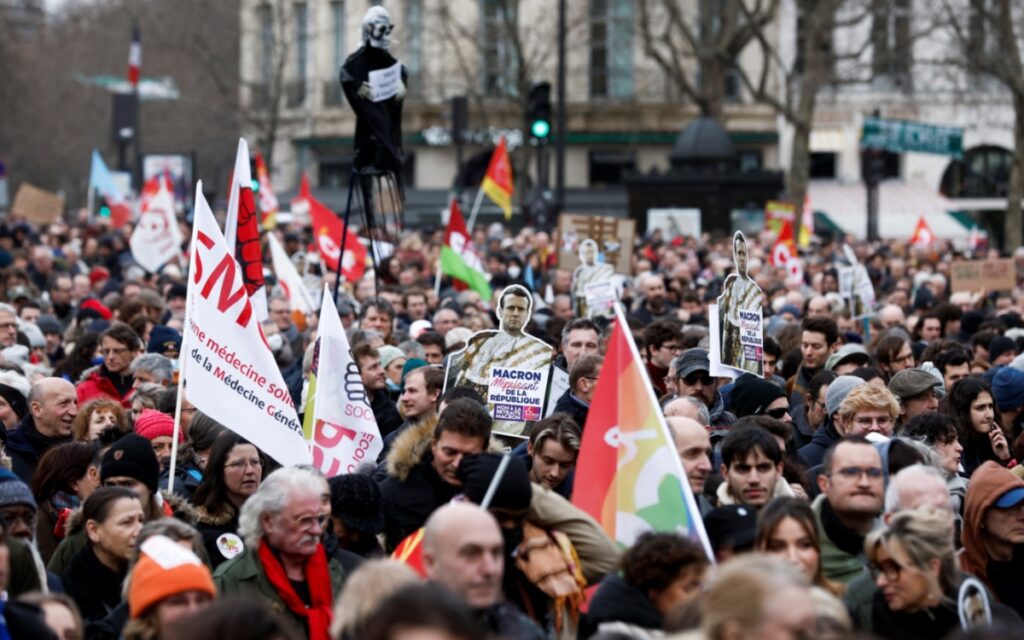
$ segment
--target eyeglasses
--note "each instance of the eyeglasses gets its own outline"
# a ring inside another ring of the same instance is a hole
[[[236,470],[244,470],[250,467],[257,469],[262,468],[262,461],[258,459],[247,459],[225,464],[225,469]]]
[[[783,419],[789,412],[789,407],[782,407],[774,409],[768,410],[764,413],[774,419],[779,420]]]
[[[891,423],[891,418],[887,417],[869,417],[859,416],[854,418],[854,422],[859,426],[867,428],[873,425],[876,425],[882,428],[888,427]]]
[[[296,516],[292,516],[288,518],[294,526],[300,530],[304,530],[312,528],[315,524],[322,528],[326,525],[328,517],[326,514],[306,514],[308,515]]]
[[[695,386],[698,382],[705,386],[711,385],[713,380],[709,374],[705,372],[694,372],[681,379],[688,386]]]
[[[880,575],[884,575],[889,582],[894,582],[899,580],[903,569],[902,565],[890,559],[876,563],[872,561],[869,565],[869,569],[875,581]]]
[[[683,349],[681,345],[673,343],[668,343],[661,345],[660,349],[665,349],[673,352],[677,352],[682,353]]]
[[[867,476],[868,479],[874,480],[883,478],[883,472],[881,468],[877,467],[866,467],[850,466],[837,469],[834,473],[848,480],[855,480],[859,479],[863,476]]]

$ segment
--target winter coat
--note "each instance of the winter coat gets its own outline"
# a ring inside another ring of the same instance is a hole
[[[241,537],[237,535],[239,523],[239,511],[229,504],[224,504],[219,511],[211,513],[201,505],[196,507],[196,528],[202,536],[204,547],[209,558],[212,569],[217,569],[220,565],[236,556],[244,547]]]
[[[385,524],[384,531],[387,549],[392,550],[407,536],[423,526],[434,510],[450,501],[459,492],[459,488],[444,481],[434,468],[432,454],[430,450],[436,418],[412,424],[395,439],[386,460],[387,477],[380,483]]]
[[[371,400],[370,405],[372,411],[382,438],[386,437],[400,427],[403,421],[399,413],[395,402],[385,390],[379,390],[374,392]]]
[[[584,638],[600,632],[617,632],[629,637],[643,640],[663,637],[662,629],[664,622],[663,617],[648,596],[616,574],[609,574],[600,584],[590,603],[585,622],[581,625],[582,631],[579,637]]]
[[[960,553],[960,568],[974,575],[994,593],[997,599],[1024,616],[1024,588],[1020,581],[1021,572],[1024,567],[1024,545],[1017,545],[1011,561],[997,562],[991,559],[987,550],[986,539],[983,529],[986,512],[1002,494],[1011,489],[1024,487],[1024,481],[1010,471],[995,462],[988,461],[982,464],[971,477],[965,500],[963,528],[961,538],[963,548]]]
[[[131,398],[135,389],[131,386],[132,375],[120,376],[123,389],[127,381],[127,389],[122,393],[113,381],[113,376],[119,376],[108,371],[103,364],[84,371],[80,380],[76,385],[76,389],[78,400],[78,406],[82,406],[91,400],[98,398],[109,398],[119,402],[125,409],[131,409]]]
[[[12,640],[59,640],[55,634],[46,623],[44,612],[39,606],[23,602],[9,600],[0,605],[0,620],[6,628]]]
[[[614,570],[621,552],[619,548],[607,535],[601,526],[590,515],[576,507],[560,495],[544,486],[533,483],[531,503],[526,519],[539,527],[560,532],[567,536],[575,549],[579,558],[581,571],[588,584],[595,584],[608,574]]]
[[[219,597],[244,595],[248,600],[253,596],[258,597],[273,611],[287,620],[299,637],[307,637],[304,619],[291,612],[271,584],[260,561],[256,548],[246,544],[245,550],[233,559],[221,565],[213,575]],[[340,593],[345,577],[344,571],[338,562],[328,557],[328,566],[330,574],[332,595],[335,599]]]
[[[9,432],[5,447],[7,454],[11,459],[13,473],[19,477],[25,483],[30,485],[32,477],[40,459],[50,448],[71,441],[71,436],[59,437],[46,436],[37,430],[32,414],[28,412],[13,431]]]
[[[805,466],[809,468],[818,466],[822,464],[825,452],[841,438],[830,418],[827,416],[823,422],[814,433],[809,443],[805,445],[798,450],[798,456],[800,460]]]
[[[75,555],[62,577],[66,591],[75,601],[85,621],[96,621],[105,617],[122,602],[122,584],[127,571],[114,571],[102,563],[96,555],[91,545],[87,545]]]
[[[718,487],[716,491],[716,498],[718,507],[741,504],[731,493],[728,483],[723,481]],[[780,476],[775,485],[772,499],[782,497],[794,497],[795,495],[789,483],[784,478]]]
[[[824,575],[830,580],[844,584],[848,584],[858,576],[867,572],[866,561],[863,551],[856,555],[852,555],[837,546],[829,537],[827,532],[822,523],[822,511],[826,502],[826,496],[821,494],[811,504],[820,540],[820,559]]]
[[[590,406],[585,404],[573,394],[568,388],[558,399],[554,408],[554,412],[562,412],[568,414],[577,424],[581,431],[585,426]]]

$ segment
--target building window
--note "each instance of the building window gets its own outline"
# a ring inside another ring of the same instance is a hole
[[[763,167],[763,154],[761,149],[741,149],[737,151],[739,168],[740,172],[744,173],[760,171]]]
[[[332,46],[332,73],[323,81],[324,93],[324,106],[331,107],[343,104],[344,96],[340,85],[338,73],[346,58],[345,37],[345,31],[346,21],[344,0],[333,0],[330,4],[331,16]]]
[[[940,191],[945,196],[951,198],[1007,198],[1009,178],[1013,163],[1013,154],[1004,148],[993,146],[981,146],[966,151],[962,160],[955,160],[950,163],[942,177]]]
[[[873,52],[872,65],[873,77],[887,83],[894,88],[909,90],[911,86],[911,76],[910,72],[913,56],[910,29],[911,15],[910,0],[873,0],[872,9],[873,18],[872,27],[872,42]]]
[[[796,22],[794,72],[798,75],[803,74],[806,66],[806,55],[807,39],[809,35],[815,37],[814,45],[819,55],[827,58],[827,64],[830,72],[834,66],[835,59],[832,44],[831,34],[822,33],[808,34],[808,20],[806,14],[808,7],[808,3],[816,0],[804,0],[797,3],[797,15]]]
[[[287,102],[289,107],[296,107],[304,104],[306,93],[306,84],[308,65],[308,5],[304,2],[297,2],[293,6],[295,27],[295,45],[296,73],[294,81],[288,89],[287,94]]]
[[[419,96],[421,91],[423,11],[422,0],[406,0],[405,29],[406,50],[403,62],[408,75],[408,82],[407,91],[410,96]]]
[[[272,76],[274,43],[272,7],[266,3],[257,8],[260,38],[260,83],[266,87],[270,85]]]
[[[481,0],[481,38],[483,91],[487,96],[518,97],[518,89],[515,79],[518,72],[518,62],[509,35],[511,31],[517,28],[516,4],[501,0]]]
[[[635,152],[613,151],[598,151],[589,151],[589,170],[590,186],[606,186],[623,185],[625,174],[636,170],[636,159]]]
[[[836,174],[837,154],[832,152],[812,152],[810,155],[810,166],[809,177],[813,179],[832,179],[836,178]]]
[[[633,0],[591,0],[590,41],[590,93],[592,97],[626,99],[634,97],[633,33],[635,24]]]

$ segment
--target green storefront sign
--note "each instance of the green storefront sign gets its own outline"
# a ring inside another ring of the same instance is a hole
[[[867,117],[864,121],[860,148],[888,151],[894,153],[917,152],[951,156],[955,158],[961,158],[963,153],[963,128],[940,126],[900,120],[894,120],[872,117]]]

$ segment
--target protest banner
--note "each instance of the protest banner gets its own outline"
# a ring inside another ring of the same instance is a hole
[[[747,272],[747,244],[744,235],[738,231],[733,238],[733,250],[736,272],[728,276],[723,286],[723,294],[717,298],[716,314],[712,316],[712,323],[717,323],[717,339],[712,341],[709,357],[713,367],[717,366],[730,368],[740,373],[752,373],[758,376],[763,376],[763,338],[762,291]]]
[[[268,319],[268,309],[263,268],[263,257],[260,239],[259,217],[253,192],[248,145],[244,138],[239,138],[224,227],[224,236],[242,270],[241,274],[248,294],[252,301],[254,313],[260,322]]]
[[[329,289],[325,287],[321,308],[318,336],[314,352],[308,392],[308,397],[303,428],[305,434],[311,438],[313,464],[328,477],[355,472],[360,465],[367,462],[374,463],[384,446],[370,403],[370,399],[362,383],[357,363],[353,360],[345,332],[339,319],[337,310]]]
[[[186,324],[182,357],[183,373],[188,399],[197,409],[240,435],[284,466],[310,463],[311,456],[289,392],[257,320],[238,265],[204,197],[200,180],[196,190],[186,311]]]
[[[561,214],[558,220],[558,235],[559,239],[558,268],[573,271],[583,262],[580,256],[580,245],[586,238],[596,242],[599,252],[605,257],[604,262],[612,266],[615,273],[629,275],[634,242],[636,222],[630,219],[574,214]]]
[[[445,390],[458,386],[468,386],[487,399],[488,409],[494,420],[493,433],[522,438],[526,437],[527,424],[542,417],[548,388],[547,383],[553,359],[552,348],[539,339],[524,332],[532,316],[533,300],[531,293],[522,285],[510,285],[500,292],[498,305],[499,329],[480,331],[471,336],[464,349],[450,356],[446,373]]]
[[[143,210],[129,242],[132,255],[136,262],[150,273],[156,273],[165,264],[179,256],[181,252],[182,236],[175,213],[173,197],[167,187],[169,181],[156,177],[157,190],[155,195],[145,200]]]
[[[772,200],[766,203],[765,208],[765,229],[774,232],[778,234],[783,227],[784,223],[788,222],[792,226],[795,221],[795,207],[790,203]]]
[[[277,280],[277,284],[288,301],[291,310],[306,314],[310,314],[318,309],[314,298],[310,294],[296,268],[282,246],[273,233],[267,233],[267,240],[271,255],[273,269]]]
[[[598,243],[593,238],[587,238],[579,242],[578,249],[580,263],[573,271],[571,285],[574,314],[578,317],[609,317],[612,313],[611,307],[618,297],[614,281],[615,272],[613,266],[602,261]]]
[[[1003,291],[1015,289],[1017,277],[1015,264],[1013,258],[967,261],[955,261],[950,265],[951,287],[952,292],[966,291],[970,292],[989,291]]]
[[[64,201],[62,197],[23,181],[16,193],[11,210],[11,215],[38,224],[49,224],[57,221],[63,213]]]
[[[702,233],[701,210],[694,208],[651,208],[647,210],[646,227],[648,233],[652,233],[656,230],[661,230],[665,240],[670,241],[678,237],[700,238]]]
[[[629,333],[624,315],[619,308],[585,427],[578,459],[572,502],[597,520],[609,537],[624,548],[632,545],[638,536],[648,531],[669,532],[686,536],[702,545],[709,560],[714,562],[714,556],[701,520],[699,509],[642,361]]]

